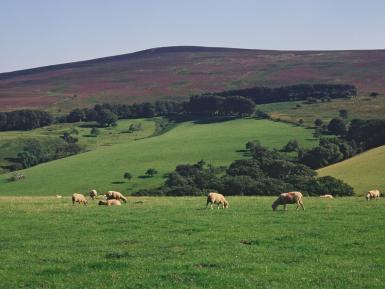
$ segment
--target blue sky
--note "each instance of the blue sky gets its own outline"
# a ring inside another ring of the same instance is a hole
[[[104,0],[0,0],[0,72],[4,72],[35,67],[127,53],[154,47],[177,45],[196,45],[263,49],[300,50],[381,49],[385,48],[385,1],[379,0],[321,0],[317,1],[309,0],[221,0],[146,0]]]

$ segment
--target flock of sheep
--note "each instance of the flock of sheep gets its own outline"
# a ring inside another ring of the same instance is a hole
[[[127,200],[120,192],[113,191],[109,191],[104,194],[106,198],[106,200],[100,200],[98,204],[100,205],[115,206],[120,206],[121,204],[121,200],[125,202],[126,204]],[[74,193],[72,196],[72,202],[73,204],[77,203],[82,204],[86,206],[88,202],[86,198],[83,194],[78,193]],[[93,201],[94,200],[98,197],[98,194],[96,190],[90,190],[89,195]]]
[[[285,211],[287,204],[295,204],[297,205],[296,209],[298,210],[300,206],[304,211],[303,196],[301,192],[288,192],[280,194],[278,198],[273,202],[272,207],[273,210],[276,210],[279,205],[283,205]],[[127,202],[127,199],[120,192],[114,191],[109,191],[102,195],[106,196],[106,200],[100,200],[98,204],[100,205],[113,206],[120,206],[122,201]],[[210,192],[207,197],[206,210],[210,204],[211,210],[216,203],[218,210],[221,205],[222,209],[229,208],[229,203],[222,194],[215,192]],[[72,194],[72,204],[78,203],[86,206],[88,202],[85,196],[79,193]],[[372,199],[378,199],[381,195],[379,190],[372,190],[366,193],[366,198],[368,201]],[[91,190],[88,195],[94,200],[99,196],[96,190]],[[322,198],[332,199],[334,198],[331,194],[326,194],[319,197]]]

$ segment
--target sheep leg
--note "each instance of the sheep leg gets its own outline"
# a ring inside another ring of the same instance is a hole
[[[287,205],[285,204],[282,206],[284,207],[284,211],[288,210],[287,209]]]

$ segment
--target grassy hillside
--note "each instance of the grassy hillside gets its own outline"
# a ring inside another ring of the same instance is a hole
[[[78,191],[84,192],[95,187],[98,191],[113,190],[118,190],[124,193],[132,192],[140,188],[147,188],[156,186],[163,182],[164,174],[168,173],[174,169],[177,164],[186,163],[193,163],[202,159],[217,166],[228,164],[232,161],[243,157],[242,151],[247,141],[255,139],[259,139],[264,146],[280,148],[291,139],[298,139],[301,146],[308,147],[318,143],[312,137],[312,130],[273,121],[249,119],[239,119],[225,122],[206,124],[182,123],[172,130],[162,135],[126,143],[118,144],[111,146],[103,146],[93,151],[67,158],[39,165],[24,171],[27,179],[17,182],[8,182],[9,175],[0,175],[0,191],[2,195],[48,195],[61,194],[68,195]],[[155,178],[144,178],[144,173],[149,168],[156,168],[160,173]],[[123,181],[123,172],[129,172],[135,177],[127,183]]]
[[[385,146],[382,146],[363,153],[352,158],[336,164],[323,168],[318,171],[321,176],[330,175],[341,179],[353,186],[357,194],[360,195],[369,190],[377,188],[383,193],[385,193],[385,179],[384,175],[385,169]]]
[[[362,198],[339,198],[335,200],[321,200],[317,198],[305,198],[306,211],[295,211],[292,205],[287,212],[270,210],[273,198],[257,197],[229,197],[230,208],[226,210],[204,210],[205,198],[129,198],[128,203],[118,207],[98,207],[95,200],[88,207],[72,206],[69,198],[57,199],[53,197],[0,197],[0,244],[1,265],[0,279],[1,289],[31,288],[144,288],[258,288],[281,289],[285,288],[360,289],[365,288],[382,289],[385,283],[384,200],[367,202]],[[22,264],[28,264],[28,269],[22,269]]]
[[[298,123],[298,119],[303,119],[305,124],[309,126],[314,126],[315,119],[320,118],[327,124],[333,117],[339,117],[339,110],[344,109],[348,110],[348,121],[355,118],[364,119],[382,119],[385,114],[385,95],[380,95],[375,98],[366,96],[360,96],[350,99],[334,99],[330,102],[321,102],[313,104],[307,104],[301,101],[275,103],[258,105],[258,109],[269,113],[273,119],[278,119],[295,123]]]
[[[7,167],[12,164],[11,159],[17,157],[17,153],[23,150],[31,139],[37,140],[48,145],[63,141],[60,137],[65,132],[75,129],[79,132],[76,136],[79,140],[79,144],[85,147],[86,150],[93,150],[105,146],[110,146],[115,144],[124,143],[147,137],[155,133],[156,125],[155,121],[151,119],[136,119],[134,120],[119,120],[116,127],[100,128],[100,134],[96,137],[91,136],[90,134],[93,123],[73,123],[57,124],[29,131],[14,131],[0,132],[0,173],[8,171]],[[137,124],[140,123],[142,130],[128,133],[131,124]]]
[[[373,91],[385,93],[385,50],[347,51],[277,51],[195,47],[167,47],[147,50],[129,54],[80,62],[0,74],[0,106],[2,110],[25,107],[48,108],[53,112],[60,110],[68,110],[74,107],[93,105],[98,102],[106,102],[129,103],[169,99],[185,98],[192,94],[258,86],[278,86],[302,83],[342,83],[356,85],[360,92],[367,93]]]

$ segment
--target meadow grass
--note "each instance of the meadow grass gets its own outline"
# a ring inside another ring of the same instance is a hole
[[[366,96],[358,96],[350,99],[346,98],[338,99],[334,99],[330,102],[320,102],[313,104],[306,104],[302,101],[283,102],[258,105],[258,109],[269,113],[273,119],[277,119],[294,123],[298,123],[299,119],[303,119],[305,126],[314,126],[315,119],[319,118],[323,120],[325,124],[328,124],[332,118],[339,117],[339,110],[344,109],[348,110],[348,121],[355,118],[364,119],[382,119],[385,114],[385,95],[380,95],[375,98],[373,98]],[[300,104],[300,108],[296,106]]]
[[[354,157],[318,170],[319,175],[322,176],[330,175],[343,180],[349,184],[354,188],[357,195],[363,195],[368,191],[374,189],[378,189],[383,193],[385,193],[385,145],[377,148],[367,151]]]
[[[15,158],[19,152],[23,150],[31,139],[39,140],[47,145],[60,142],[60,136],[62,136],[64,132],[68,132],[75,128],[78,132],[78,135],[74,135],[78,138],[78,143],[86,148],[86,150],[93,150],[103,146],[110,146],[115,144],[124,143],[143,138],[148,137],[154,133],[156,125],[153,119],[136,119],[134,120],[119,120],[116,127],[100,128],[100,134],[96,137],[90,136],[91,128],[96,124],[92,122],[86,123],[82,122],[74,123],[70,123],[56,124],[28,131],[10,131],[0,132],[0,173],[5,170],[1,168],[13,164],[8,160],[11,158]],[[128,133],[129,127],[132,124],[138,124],[139,122],[142,126],[142,130]]]
[[[88,207],[72,204],[69,197],[60,199],[53,197],[0,197],[0,257],[0,283],[2,289],[29,288],[243,288],[305,288],[344,289],[383,288],[385,281],[384,200],[366,202],[363,198],[338,198],[334,200],[324,200],[317,198],[304,198],[306,211],[296,211],[294,205],[289,206],[288,211],[271,211],[272,197],[229,197],[230,208],[226,210],[204,210],[206,197],[173,197],[145,198],[128,197],[128,203],[118,207],[99,207],[96,201],[90,201]]]
[[[245,119],[206,124],[198,124],[191,122],[182,123],[173,129],[161,135],[130,142],[106,146],[101,146],[93,151],[39,165],[21,172],[26,175],[26,179],[18,182],[8,182],[9,174],[0,175],[0,195],[69,195],[77,191],[84,192],[94,188],[99,191],[116,190],[126,193],[131,193],[140,189],[158,187],[164,180],[165,175],[175,169],[177,164],[194,163],[202,159],[216,166],[227,165],[234,160],[244,158],[244,149],[247,141],[258,139],[264,145],[271,148],[280,148],[291,139],[297,139],[302,147],[311,147],[318,142],[312,137],[312,130],[283,123],[265,120]],[[146,178],[144,174],[148,168],[154,168],[160,173],[152,178]],[[129,172],[133,175],[133,179],[126,182],[123,178],[124,172]]]

